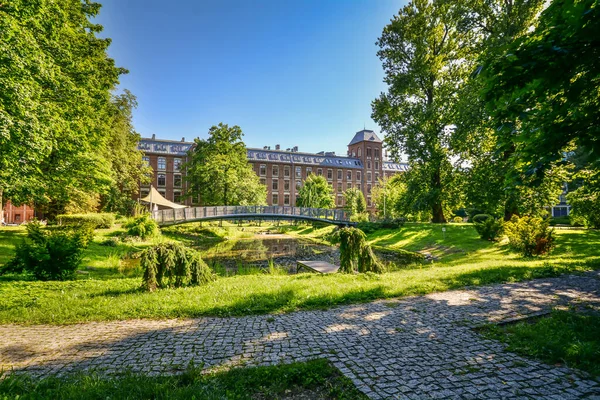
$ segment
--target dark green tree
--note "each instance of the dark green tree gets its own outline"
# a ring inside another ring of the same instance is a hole
[[[328,183],[323,176],[311,175],[305,180],[303,185],[298,192],[297,201],[297,205],[301,207],[318,208],[324,208],[329,209],[335,207],[333,192],[332,188]]]
[[[361,214],[366,212],[366,201],[363,193],[357,188],[354,187],[349,189],[344,192],[345,204],[346,204],[345,209],[354,215],[357,214]]]
[[[187,171],[186,179],[189,184],[188,196],[199,196],[201,204],[206,206],[215,205],[261,205],[266,204],[266,187],[260,183],[259,179],[248,162],[246,146],[242,140],[243,134],[239,126],[230,127],[226,124],[220,123],[210,128],[208,139],[195,139],[195,145],[190,151],[189,160],[184,167]]]

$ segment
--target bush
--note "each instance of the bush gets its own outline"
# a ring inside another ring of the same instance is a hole
[[[520,252],[526,257],[530,257],[536,255],[541,255],[550,252],[554,246],[554,229],[548,229],[549,221],[534,217],[521,217],[514,216],[511,220],[505,224],[505,232],[508,237],[509,241],[511,247]]]
[[[552,226],[561,225],[569,225],[571,224],[569,216],[562,216],[560,217],[552,217],[550,221],[550,225]]]
[[[115,215],[110,213],[90,213],[88,214],[68,214],[58,215],[57,218],[59,225],[73,226],[82,225],[91,225],[95,229],[100,229],[98,228],[107,229],[111,228],[114,224],[115,220]]]
[[[170,242],[172,243],[162,243],[148,248],[142,252],[141,257],[140,264],[144,270],[143,285],[147,290],[152,291],[158,288],[177,287],[192,285],[200,285],[208,282],[214,279],[214,275],[208,266],[200,257],[200,253],[192,249],[186,247],[178,243]]]
[[[491,215],[487,214],[478,214],[474,216],[473,216],[471,220],[471,222],[476,223],[480,223],[488,219],[492,219],[493,218]]]
[[[16,246],[15,257],[5,266],[0,271],[0,275],[7,273],[27,273],[32,274],[36,280],[63,280],[74,279],[76,270],[81,264],[83,257],[83,252],[89,242],[93,237],[93,230],[88,227],[79,227],[72,229],[57,229],[50,231],[44,230],[39,222],[29,222],[27,226],[27,238],[20,244]]]
[[[360,213],[356,213],[351,215],[350,220],[352,222],[356,222],[360,223],[369,222],[369,215],[367,212],[364,212]]]
[[[139,237],[145,240],[159,235],[160,231],[157,223],[151,218],[149,214],[146,214],[141,216],[133,218],[132,220],[125,225],[128,235],[133,236]]]
[[[352,273],[357,271],[361,273],[368,272],[374,272],[379,273],[383,272],[383,266],[373,252],[371,246],[367,244],[365,235],[361,230],[354,228],[342,228],[336,232],[336,238],[340,245],[340,267],[339,272]]]
[[[495,241],[502,235],[504,228],[504,223],[502,219],[487,218],[480,222],[475,222],[474,226],[477,231],[482,239],[486,240]]]
[[[369,234],[381,229],[397,229],[403,226],[406,221],[402,218],[398,218],[394,219],[386,219],[381,221],[373,222],[359,222],[356,227],[361,230],[366,234]]]
[[[453,217],[452,221],[455,223],[461,223],[463,222],[463,218],[459,216],[454,216],[456,217]]]

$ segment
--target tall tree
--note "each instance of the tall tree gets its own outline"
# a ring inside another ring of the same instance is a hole
[[[444,0],[414,0],[402,9],[385,28],[377,43],[380,48],[378,55],[382,61],[389,89],[373,102],[373,118],[387,135],[386,144],[396,157],[403,153],[407,154],[410,165],[409,173],[420,185],[408,185],[409,196],[418,195],[412,190],[418,188],[421,202],[414,202],[415,212],[427,210],[431,213],[433,222],[446,222],[446,213],[456,206],[456,198],[451,195],[451,187],[456,184],[455,170],[450,160],[451,153],[448,145],[450,132],[452,103],[456,102],[456,95],[472,67],[473,62],[469,48],[471,33],[461,29],[451,1]]]
[[[195,138],[195,144],[190,151],[189,160],[184,167],[187,171],[186,179],[189,184],[188,196],[199,196],[201,204],[206,206],[215,205],[259,205],[266,204],[266,187],[260,183],[258,176],[254,173],[250,164],[247,160],[247,152],[245,144],[242,140],[243,134],[240,126],[234,126],[230,128],[227,124],[219,123],[219,125],[210,127],[208,140]]]
[[[311,175],[305,180],[303,185],[298,192],[297,205],[301,207],[320,208],[324,208],[329,209],[335,207],[333,192],[332,188],[323,176]]]
[[[127,71],[117,67],[106,53],[110,40],[97,37],[102,27],[89,21],[99,13],[100,5],[86,0],[41,0],[33,2],[24,0],[0,2],[0,197],[4,194],[16,203],[35,201],[47,205],[56,211],[67,204],[73,191],[97,192],[110,183],[110,166],[101,156],[105,147],[108,128],[106,120],[111,98],[111,92],[117,85],[119,75]]]
[[[366,211],[366,201],[363,192],[357,188],[354,187],[349,189],[344,192],[345,204],[346,204],[345,209],[353,215],[365,213]]]

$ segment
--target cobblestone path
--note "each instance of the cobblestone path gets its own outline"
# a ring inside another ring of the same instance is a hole
[[[472,328],[488,322],[510,320],[548,311],[551,307],[575,303],[600,308],[600,272],[581,274],[514,284],[507,284],[357,305],[339,307],[325,311],[298,312],[275,316],[255,316],[236,318],[208,318],[164,321],[140,320],[58,326],[0,326],[0,368],[44,376],[94,368],[114,373],[127,368],[147,374],[174,373],[182,370],[192,360],[208,369],[242,365],[264,365],[323,357],[329,359],[365,393],[373,399],[461,398],[465,399],[504,398],[532,398],[559,399],[600,398],[600,384],[585,374],[565,367],[547,365],[507,352],[502,344],[484,339]]]

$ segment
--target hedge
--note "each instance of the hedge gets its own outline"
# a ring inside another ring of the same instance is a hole
[[[57,216],[57,220],[60,225],[92,225],[95,229],[100,228],[111,228],[115,221],[115,215],[110,213],[90,213],[88,214],[65,214]]]

